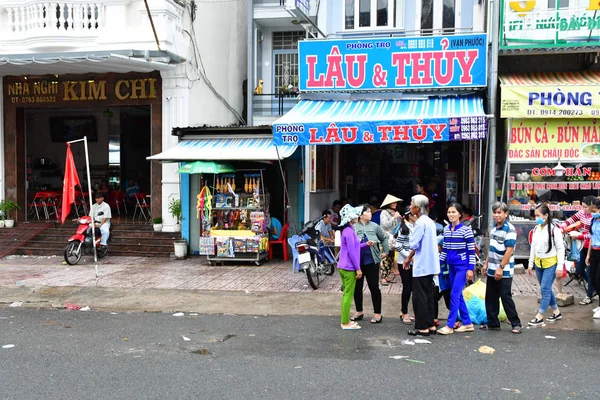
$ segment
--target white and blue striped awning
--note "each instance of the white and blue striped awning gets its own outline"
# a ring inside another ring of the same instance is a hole
[[[277,146],[327,144],[396,143],[403,142],[436,142],[441,141],[483,139],[487,137],[487,119],[484,111],[482,97],[473,95],[453,97],[435,97],[417,100],[302,100],[291,110],[273,124],[274,141]]]
[[[148,157],[149,160],[159,160],[165,162],[196,161],[207,160],[231,160],[274,161],[280,159],[284,159],[292,155],[296,149],[296,146],[291,146],[281,147],[277,149],[274,145],[272,136],[254,136],[234,137],[212,137],[182,140],[174,146],[158,154]]]

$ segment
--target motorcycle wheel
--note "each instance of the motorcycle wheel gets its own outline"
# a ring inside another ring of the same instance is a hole
[[[316,270],[316,267],[313,261],[310,261],[309,266],[306,270],[307,277],[310,285],[314,290],[318,289],[318,288],[320,284],[320,277]]]
[[[96,250],[96,254],[98,259],[99,258],[100,259],[105,257],[108,251],[108,246],[105,246],[103,249],[99,247]]]
[[[80,261],[82,254],[82,246],[80,241],[76,240],[69,242],[65,249],[64,256],[65,261],[70,265],[76,265]]]
[[[332,276],[334,274],[335,270],[335,264],[331,263],[328,263],[327,266],[325,274],[328,276]]]

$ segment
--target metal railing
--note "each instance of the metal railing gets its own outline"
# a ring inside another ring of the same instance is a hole
[[[297,94],[288,94],[279,93],[275,94],[254,94],[253,101],[253,114],[256,116],[279,116],[283,115],[293,108],[299,101],[299,98]]]

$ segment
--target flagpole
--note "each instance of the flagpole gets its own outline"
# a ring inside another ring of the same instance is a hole
[[[93,203],[92,197],[91,178],[90,174],[89,157],[88,149],[87,136],[84,136],[84,138],[71,141],[68,141],[69,144],[83,141],[84,143],[85,154],[86,162],[86,168],[88,184],[88,193],[90,208],[90,215],[92,218],[91,226],[92,230],[93,247],[94,255],[94,262],[97,262],[97,254],[95,242],[95,224],[94,217],[91,212],[92,207]]]

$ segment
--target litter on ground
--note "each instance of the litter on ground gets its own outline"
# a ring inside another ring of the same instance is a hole
[[[8,306],[11,307],[20,307],[24,304],[23,303],[22,301],[16,301],[12,303]]]
[[[548,335],[544,337],[547,339],[557,339],[555,338],[557,337]]]
[[[418,339],[414,339],[414,342],[418,344],[431,344],[431,341],[424,339],[420,339],[416,338]]]
[[[424,364],[426,363],[423,361],[410,359],[406,359],[406,361],[415,363]]]
[[[521,393],[521,391],[517,389],[503,388],[501,388],[502,390],[507,391],[514,393]]]
[[[186,315],[182,312],[176,312],[178,313],[174,313],[173,316],[178,317]]]
[[[401,344],[406,345],[415,345],[415,342],[407,339],[401,342]]]
[[[407,359],[408,357],[409,356],[396,355],[394,356],[389,356],[390,359],[396,359],[394,360],[403,359]]]
[[[185,336],[182,336],[183,340],[186,341],[190,341],[191,339]]]
[[[5,349],[13,348],[16,346],[13,344],[6,344],[8,345],[3,345],[2,348]]]
[[[494,354],[495,350],[496,349],[483,345],[485,346],[481,346],[478,350],[480,353],[487,354]]]

